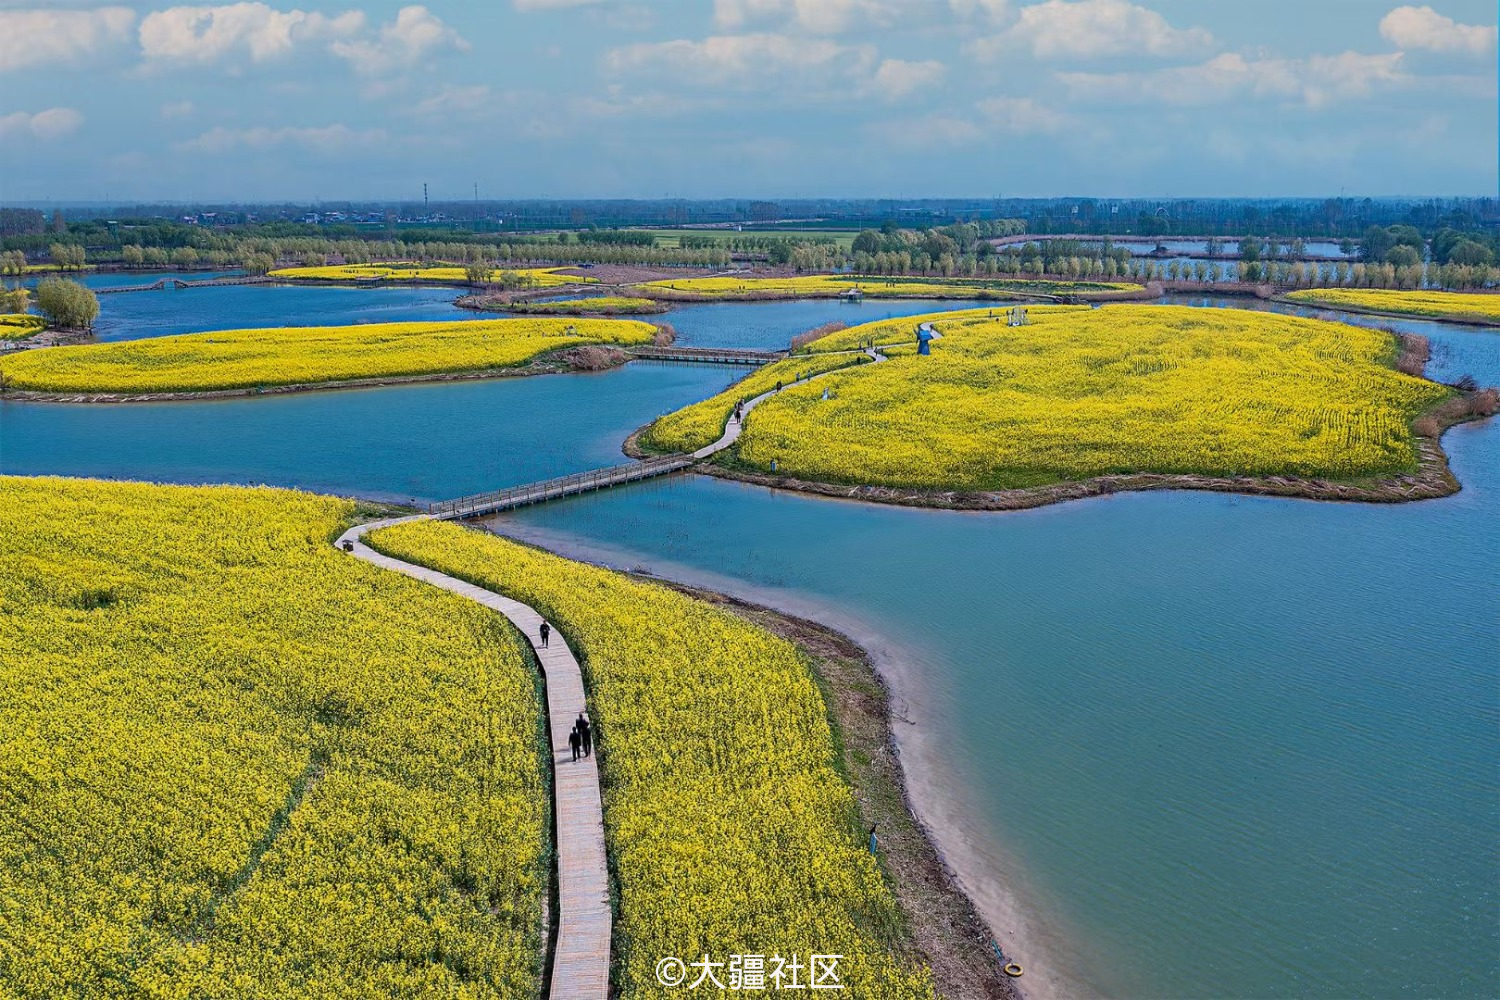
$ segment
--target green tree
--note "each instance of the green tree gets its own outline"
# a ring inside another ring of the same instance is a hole
[[[126,245],[121,248],[122,262],[129,267],[140,267],[144,262],[144,251],[142,247],[138,245]]]
[[[71,329],[90,329],[99,312],[99,303],[94,293],[75,281],[57,278],[48,278],[39,283],[36,290],[37,306],[53,326]]]

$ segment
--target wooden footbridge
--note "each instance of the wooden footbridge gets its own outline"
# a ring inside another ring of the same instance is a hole
[[[692,465],[696,459],[690,455],[668,455],[569,475],[485,493],[471,495],[429,505],[429,515],[443,519],[465,518],[491,514],[669,474]]]
[[[744,349],[701,348],[668,346],[640,346],[628,349],[630,354],[641,360],[718,364],[730,364],[759,366],[783,359],[787,356],[785,352],[779,352]]]
[[[239,276],[197,280],[186,280],[178,278],[162,278],[150,283],[94,288],[96,295],[162,290],[234,285],[250,285],[268,283],[274,279],[259,275]]]

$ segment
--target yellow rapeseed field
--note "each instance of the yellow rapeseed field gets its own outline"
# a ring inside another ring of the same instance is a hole
[[[748,399],[775,388],[777,382],[788,387],[800,379],[869,360],[860,353],[821,353],[816,355],[797,355],[759,368],[721,394],[669,414],[653,422],[640,438],[641,446],[653,451],[672,452],[692,451],[719,438],[737,401]]]
[[[546,762],[535,678],[504,619],[476,604],[340,554],[329,543],[354,508],[346,501],[268,489],[166,487],[81,480],[0,477],[0,879],[0,995],[31,1000],[61,997],[532,998],[539,989],[542,907],[549,861]]]
[[[837,770],[837,754],[824,703],[810,669],[795,647],[735,616],[661,587],[579,564],[486,534],[436,522],[413,522],[381,530],[368,537],[376,548],[512,596],[540,609],[564,631],[583,663],[600,744],[609,853],[619,880],[618,964],[623,997],[632,1000],[682,995],[656,985],[653,964],[665,957],[722,961],[734,954],[837,954],[846,997],[912,1000],[933,996],[928,972],[900,958],[899,910],[867,846],[850,789]]]
[[[491,370],[516,366],[553,350],[581,345],[650,343],[657,329],[639,320],[524,318],[439,322],[419,322],[223,331],[29,351],[0,359],[0,374],[16,389],[58,392],[139,394],[150,392],[205,391]]]
[[[1387,332],[1250,311],[1131,305],[1079,310],[1030,310],[1030,325],[1014,327],[977,309],[934,321],[943,338],[934,342],[931,357],[899,356],[787,389],[755,410],[729,460],[749,466],[816,481],[941,490],[986,490],[1031,486],[1113,473],[1292,474],[1353,480],[1411,470],[1416,464],[1410,421],[1448,394],[1443,386],[1399,373],[1389,366],[1396,344]],[[661,438],[687,447],[714,436],[700,406],[663,418]],[[833,343],[858,343],[863,332],[881,337],[880,323],[833,334]],[[726,415],[738,393],[733,389],[709,401],[711,413]],[[894,321],[913,328],[917,317]]]
[[[45,328],[45,320],[40,316],[23,313],[11,313],[9,314],[0,314],[0,339],[17,339],[27,337]]]
[[[1289,292],[1286,298],[1311,305],[1327,305],[1427,317],[1472,318],[1500,322],[1500,293],[1464,293],[1427,290],[1399,290],[1320,288]]]
[[[452,283],[467,283],[468,278],[465,266],[444,264],[434,265],[398,263],[293,267],[271,270],[268,275],[275,278],[350,281],[374,278],[399,281]],[[535,287],[547,287],[594,282],[598,279],[556,273],[564,268],[552,267],[548,268],[500,268],[493,273],[491,280],[498,280],[502,274],[515,274],[529,280]]]
[[[1046,280],[1004,279],[926,278],[817,274],[786,277],[725,276],[669,279],[647,282],[636,287],[645,290],[688,293],[705,298],[717,298],[759,294],[833,297],[857,287],[866,297],[887,298],[911,297],[928,298],[1000,298],[1026,292],[1049,294],[1138,290],[1140,285],[1114,282],[1062,282]]]
[[[594,313],[618,315],[653,313],[663,311],[664,306],[655,300],[641,297],[611,296],[596,296],[584,298],[574,298],[552,301],[514,302],[504,307],[504,311],[519,313],[573,315],[583,313]]]

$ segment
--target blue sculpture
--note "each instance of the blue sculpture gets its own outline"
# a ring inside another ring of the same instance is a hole
[[[933,338],[932,332],[925,326],[919,326],[917,331],[918,355],[926,356],[930,356],[930,343]]]

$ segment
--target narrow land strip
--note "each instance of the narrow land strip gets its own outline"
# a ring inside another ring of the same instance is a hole
[[[552,958],[550,1000],[606,1000],[608,994],[612,924],[597,757],[589,756],[573,762],[567,738],[576,717],[587,709],[580,665],[562,635],[554,628],[549,642],[542,646],[539,631],[544,619],[529,606],[449,576],[377,553],[362,542],[364,533],[415,518],[397,518],[357,525],[344,533],[336,544],[356,557],[470,599],[503,614],[528,640],[544,672],[552,747],[554,796],[556,811],[558,930]]]

